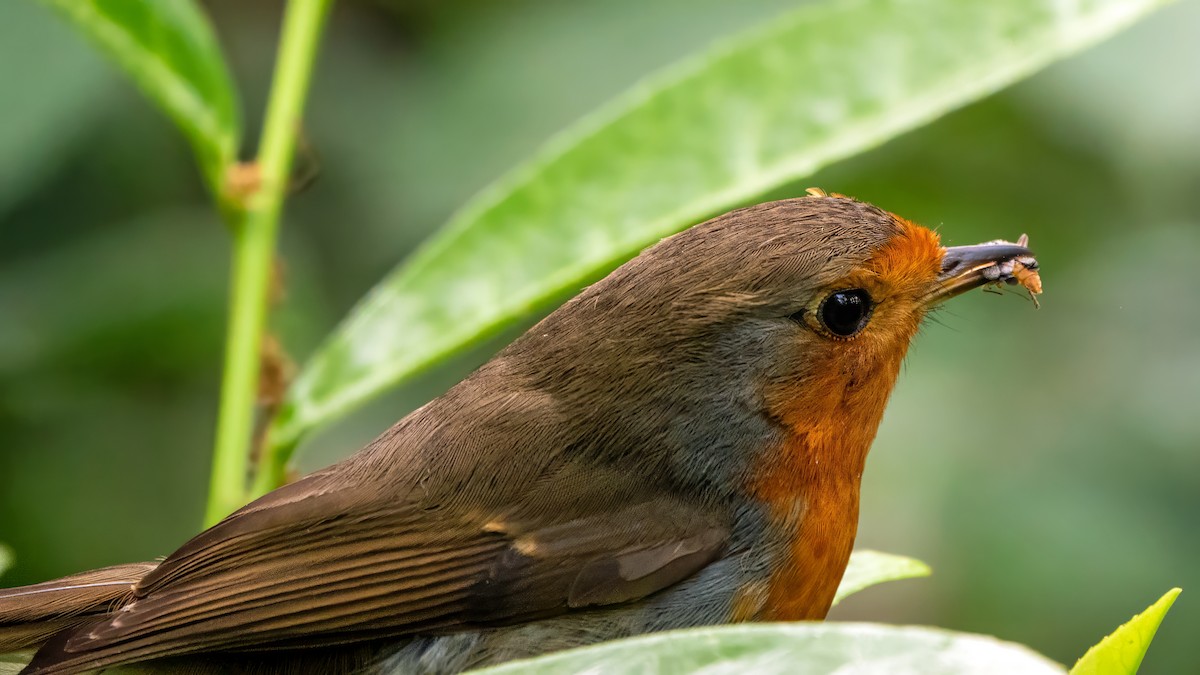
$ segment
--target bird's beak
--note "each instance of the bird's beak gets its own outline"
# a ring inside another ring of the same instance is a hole
[[[996,241],[975,245],[946,248],[942,263],[942,272],[925,298],[925,305],[933,306],[965,292],[990,283],[1023,283],[1016,271],[1020,269],[1035,271],[1038,266],[1032,251],[1026,248],[1027,238],[1023,235],[1018,242]],[[1030,292],[1040,292],[1040,284],[1035,291]]]

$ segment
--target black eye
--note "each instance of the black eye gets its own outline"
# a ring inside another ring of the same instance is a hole
[[[819,320],[828,331],[840,337],[849,337],[857,333],[865,326],[873,308],[873,304],[869,294],[861,289],[850,289],[833,293],[823,301],[818,310]]]

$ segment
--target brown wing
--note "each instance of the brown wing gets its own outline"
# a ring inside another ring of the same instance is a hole
[[[35,585],[0,590],[0,654],[15,652],[37,646],[64,629],[87,622],[124,604],[133,594],[134,584],[156,567],[156,562],[115,566],[86,572]]]
[[[719,554],[728,534],[726,523],[713,514],[661,495],[613,492],[612,482],[598,481],[606,491],[591,501],[573,485],[563,504],[545,503],[526,513],[428,513],[412,503],[354,503],[361,490],[323,491],[320,481],[305,480],[277,491],[195,538],[161,564],[136,587],[134,599],[110,617],[52,641],[36,656],[29,673],[71,671],[196,652],[261,650],[335,644],[476,625],[516,622],[588,606],[612,604],[638,599],[688,577]],[[605,506],[595,514],[579,508],[590,501]]]

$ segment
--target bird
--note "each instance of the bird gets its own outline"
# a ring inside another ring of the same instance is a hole
[[[452,673],[561,649],[655,631],[738,622],[820,620],[828,613],[855,540],[863,466],[910,343],[929,311],[955,295],[1037,269],[1027,247],[1001,240],[946,248],[934,231],[857,199],[812,189],[808,195],[740,208],[665,238],[566,302],[455,386],[406,416],[354,455],[254,500],[159,561],[106,568],[0,593],[0,651],[35,650],[26,675],[65,675],[137,664],[138,672],[219,673]]]

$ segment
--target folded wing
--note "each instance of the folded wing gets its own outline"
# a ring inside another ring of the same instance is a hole
[[[561,506],[539,493],[535,507],[506,514],[458,509],[451,513],[429,512],[410,502],[354,502],[363,490],[326,490],[320,480],[304,480],[271,494],[192,540],[142,579],[127,604],[106,617],[55,637],[36,655],[29,673],[64,673],[183,654],[272,650],[311,647],[523,621],[586,608],[636,600],[683,580],[715,558],[727,541],[727,524],[710,511],[657,494],[605,483],[605,494],[592,501],[574,485]],[[578,505],[590,503],[609,505],[592,513]]]

